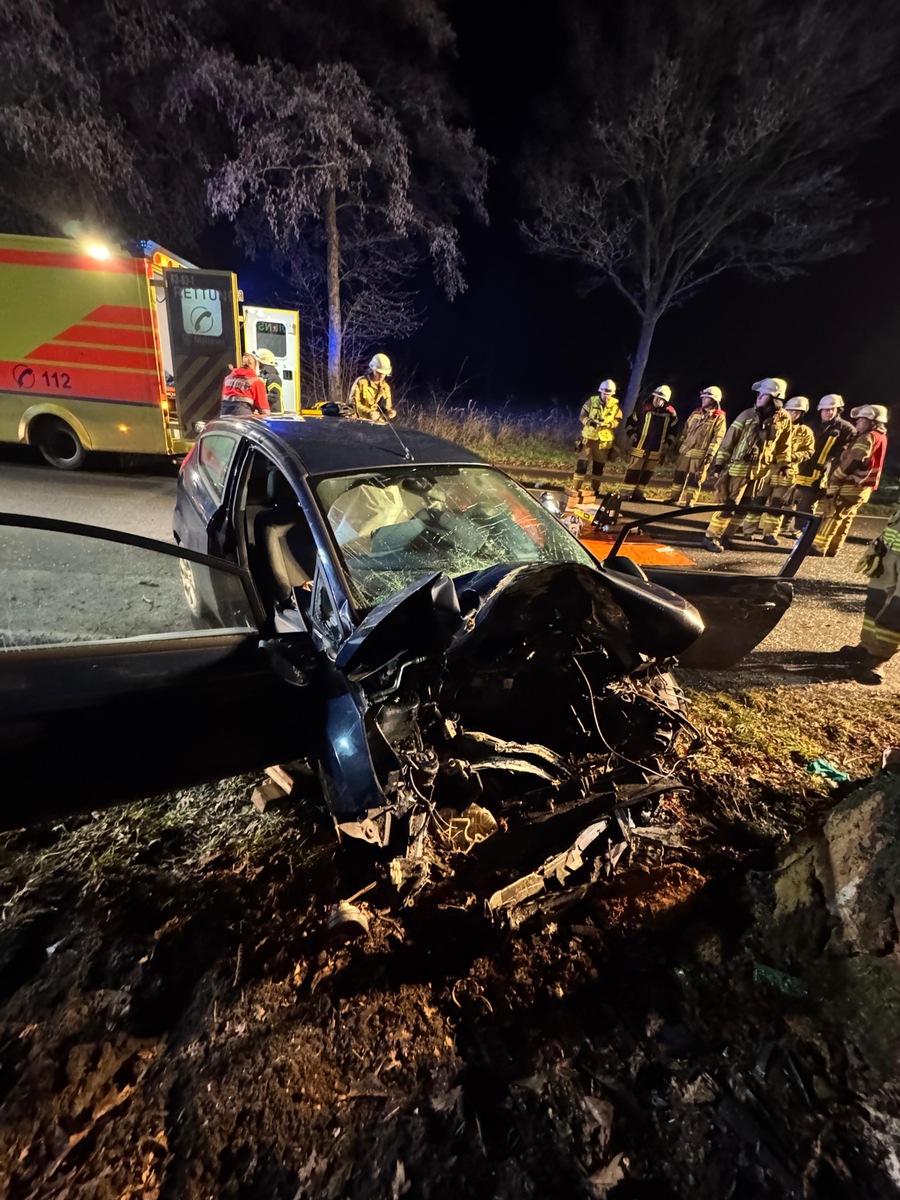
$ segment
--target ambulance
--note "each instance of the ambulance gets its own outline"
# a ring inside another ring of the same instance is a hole
[[[241,355],[241,295],[234,272],[202,269],[148,241],[123,248],[59,238],[0,235],[0,442],[33,444],[50,464],[65,471],[81,467],[89,451],[180,457],[189,451],[199,431],[218,413],[223,379]],[[249,307],[243,314],[245,349],[271,349],[284,381],[284,412],[300,412],[299,314],[291,311]]]

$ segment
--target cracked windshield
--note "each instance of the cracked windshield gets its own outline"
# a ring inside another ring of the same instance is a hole
[[[407,468],[326,478],[314,486],[353,583],[366,605],[375,605],[414,581],[438,570],[455,577],[505,563],[552,563],[570,561],[591,565],[591,558],[538,503],[499,473],[478,467]]]

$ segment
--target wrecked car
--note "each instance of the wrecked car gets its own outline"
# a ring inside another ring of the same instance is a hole
[[[545,820],[574,836],[614,805],[666,786],[677,739],[687,726],[671,666],[702,634],[703,622],[694,604],[632,571],[624,558],[602,565],[519,485],[460,446],[416,432],[353,422],[222,419],[207,426],[181,469],[174,520],[176,545],[40,518],[0,517],[4,569],[0,595],[0,765],[4,786],[1,821],[8,827],[279,763],[307,760],[315,769],[339,835],[415,859],[432,841],[458,848],[525,821],[531,840],[547,846]]]

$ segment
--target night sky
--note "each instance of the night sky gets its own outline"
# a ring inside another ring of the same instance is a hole
[[[433,297],[428,324],[412,339],[393,348],[399,371],[415,369],[417,381],[454,378],[464,359],[463,377],[471,382],[464,397],[519,404],[574,403],[610,374],[623,392],[637,335],[637,316],[610,286],[581,298],[577,268],[530,253],[515,229],[518,199],[515,172],[517,152],[542,92],[561,68],[562,31],[554,27],[554,6],[517,7],[515,19],[504,17],[503,6],[458,0],[451,10],[459,41],[461,82],[469,98],[470,114],[482,143],[495,158],[488,198],[490,229],[469,222],[462,228],[469,291],[452,303]],[[849,405],[867,402],[893,404],[900,380],[900,124],[898,117],[878,141],[862,148],[855,173],[863,195],[884,201],[871,212],[872,239],[865,251],[817,266],[811,273],[781,284],[761,285],[736,274],[717,280],[681,309],[669,312],[659,325],[645,383],[670,382],[679,408],[692,406],[700,388],[714,382],[723,387],[730,412],[750,402],[749,384],[768,373],[788,378],[792,391],[816,398],[829,391],[841,392]]]

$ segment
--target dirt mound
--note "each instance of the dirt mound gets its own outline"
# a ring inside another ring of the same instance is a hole
[[[4,839],[0,864],[0,1195],[11,1200],[29,1197],[279,1198],[610,1196],[618,1199],[898,1196],[888,1145],[896,1115],[888,1083],[859,1070],[859,1045],[832,1022],[812,964],[771,951],[780,941],[764,885],[787,833],[824,805],[824,789],[802,797],[782,775],[768,810],[763,786],[734,779],[725,804],[716,809],[709,777],[699,764],[693,793],[665,796],[643,824],[656,833],[635,843],[615,874],[514,932],[490,922],[466,894],[405,906],[369,906],[370,935],[346,944],[327,939],[324,900],[352,890],[342,858],[305,813],[261,818],[245,804],[252,780],[185,793],[167,806],[149,805]],[[884,964],[890,939],[868,947],[867,960]],[[836,928],[824,899],[825,912],[818,949]],[[757,872],[752,897],[744,884],[748,865]],[[841,950],[844,967],[863,956]]]

